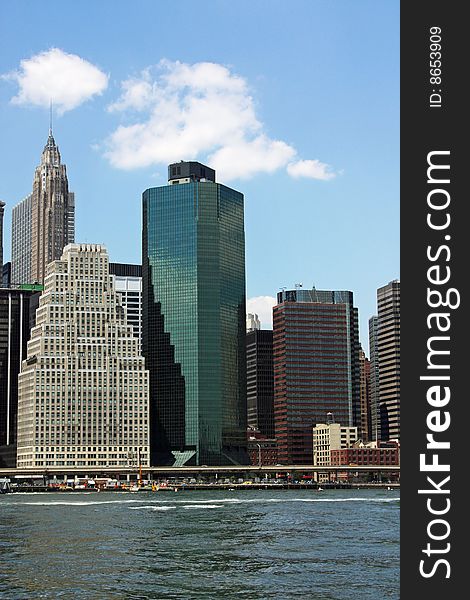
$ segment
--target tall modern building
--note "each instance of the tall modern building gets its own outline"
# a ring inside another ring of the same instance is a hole
[[[274,438],[274,385],[273,362],[273,330],[254,329],[247,332],[246,337],[247,371],[247,426],[258,431],[267,438]]]
[[[248,464],[246,433],[245,274],[244,199],[241,193],[216,182],[215,171],[197,162],[182,162],[169,165],[169,181],[167,186],[147,189],[143,195],[143,351],[150,374],[151,404],[150,410],[152,455],[153,464],[222,464]]]
[[[297,289],[278,292],[277,305],[273,309],[274,403],[275,434],[278,444],[279,462],[283,464],[312,464],[312,429],[318,423],[324,423],[326,413],[332,413],[333,420],[343,426],[357,426],[360,421],[360,383],[358,313],[353,303],[353,293],[348,291],[322,291],[314,289],[310,290]]]
[[[139,456],[141,466],[149,466],[148,373],[131,328],[127,323],[109,272],[107,252],[103,246],[92,244],[69,244],[63,251],[62,258],[48,264],[44,291],[40,299],[36,320],[19,377],[17,467],[84,466],[126,466]]]
[[[16,285],[24,283],[29,283],[32,281],[31,272],[31,253],[32,249],[31,242],[31,231],[32,201],[33,195],[30,194],[12,208],[11,252],[11,282]]]
[[[370,393],[370,383],[371,365],[370,361],[366,356],[361,346],[359,352],[360,378],[360,420],[358,424],[358,428],[359,436],[363,443],[368,443],[371,439],[371,416]]]
[[[109,273],[114,276],[114,283],[116,291],[126,314],[127,324],[132,326],[134,335],[139,341],[139,351],[141,348],[142,326],[142,266],[134,264],[114,263],[109,263]]]
[[[3,268],[3,228],[4,212],[5,202],[4,202],[0,200],[0,268]]]
[[[43,283],[47,266],[51,261],[60,259],[64,247],[74,241],[75,229],[75,201],[73,192],[69,192],[66,166],[62,164],[59,149],[50,130],[48,138],[41,157],[41,161],[34,174],[32,194],[12,210],[12,260],[13,270],[12,279],[14,284],[37,282]]]
[[[375,404],[378,434],[378,439],[384,441],[400,439],[400,283],[397,279],[377,290],[377,304],[376,355],[375,359],[378,363],[378,386],[375,390]]]
[[[32,290],[13,289],[1,288],[0,293],[0,467],[16,467],[17,420],[18,408],[18,375],[20,371],[22,361],[26,356],[26,348],[30,335],[31,327],[34,326],[35,312],[38,305],[40,292]]]
[[[370,363],[370,394],[371,416],[371,440],[376,441],[380,440],[380,424],[379,401],[379,370],[378,347],[378,316],[372,316],[369,320],[369,341]]]

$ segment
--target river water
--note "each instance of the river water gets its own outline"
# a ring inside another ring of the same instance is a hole
[[[302,490],[282,490],[147,492],[119,492],[7,494],[0,497],[0,595],[2,599],[29,600],[39,598],[76,600],[185,599],[263,600],[267,599],[358,600],[399,599],[399,490]]]

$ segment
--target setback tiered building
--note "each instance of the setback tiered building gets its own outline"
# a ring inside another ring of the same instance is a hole
[[[19,379],[18,428],[18,467],[87,466],[125,466],[139,462],[143,466],[149,465],[149,401],[148,372],[139,351],[139,342],[126,322],[125,313],[118,299],[109,270],[107,250],[102,246],[93,244],[70,244],[65,248],[61,259],[48,264],[44,292],[40,299],[39,307]]]

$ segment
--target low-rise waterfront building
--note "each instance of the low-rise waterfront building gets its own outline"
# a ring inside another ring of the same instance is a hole
[[[358,431],[357,427],[342,426],[340,423],[319,423],[313,429],[313,466],[331,466],[331,454],[332,450],[336,450],[348,448],[357,441]]]
[[[248,452],[251,465],[264,466],[272,466],[278,464],[278,459],[277,444],[275,438],[269,438],[262,434],[259,430],[248,427]]]
[[[337,449],[331,450],[331,466],[399,466],[399,450],[398,445],[391,447],[381,447],[383,446],[374,447],[368,445],[364,446]]]

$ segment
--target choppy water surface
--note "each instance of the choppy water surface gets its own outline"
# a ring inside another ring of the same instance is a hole
[[[399,491],[349,490],[210,491],[115,493],[67,493],[7,494],[0,497],[0,597],[7,599],[29,599],[41,598],[116,600],[139,599],[270,599],[357,600],[399,598]]]

